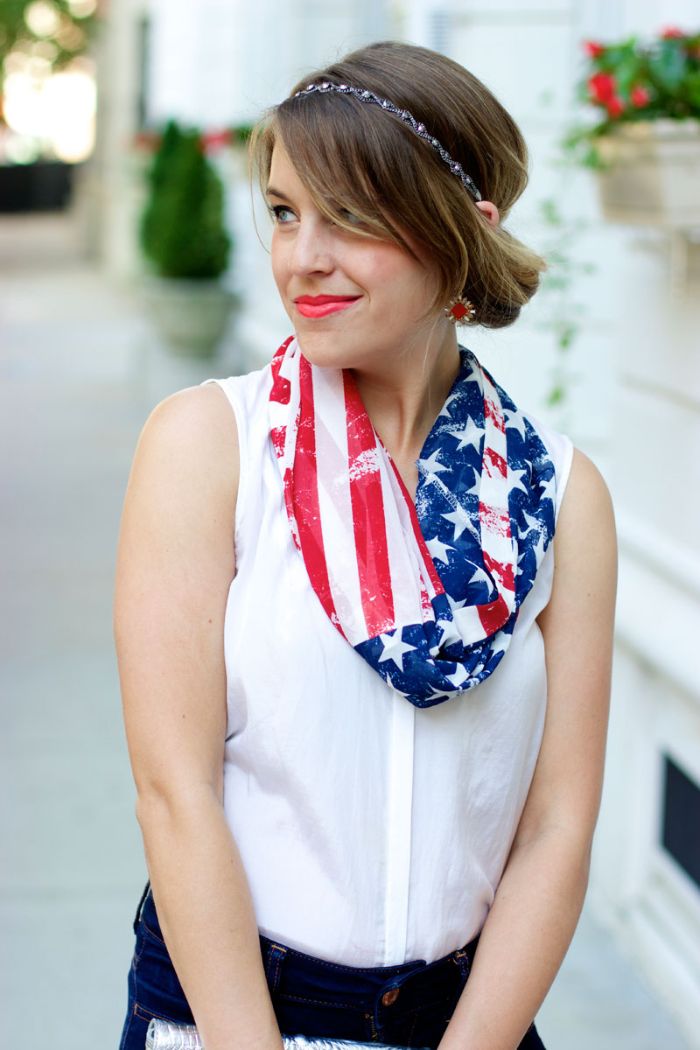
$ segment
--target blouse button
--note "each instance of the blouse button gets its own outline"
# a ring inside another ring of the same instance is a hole
[[[400,990],[399,988],[392,988],[383,994],[381,1001],[384,1006],[389,1006],[396,1002],[399,996]]]

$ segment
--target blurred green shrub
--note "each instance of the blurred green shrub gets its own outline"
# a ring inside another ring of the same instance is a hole
[[[221,178],[204,151],[201,134],[198,130],[182,128],[177,121],[171,120],[167,125],[154,154],[148,174],[148,196],[140,222],[140,242],[143,253],[158,275],[164,277],[211,279],[218,277],[227,269],[232,243],[224,218],[224,188]]]

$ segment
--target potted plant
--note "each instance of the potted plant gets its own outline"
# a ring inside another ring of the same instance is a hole
[[[700,31],[691,34],[670,26],[647,44],[633,37],[620,43],[585,42],[588,68],[578,90],[581,100],[591,105],[595,120],[571,130],[563,142],[572,158],[596,171],[604,216],[614,221],[690,228],[700,222]]]
[[[140,223],[140,245],[154,275],[144,286],[146,301],[166,343],[176,353],[207,357],[214,353],[226,329],[236,296],[221,283],[221,277],[227,270],[232,241],[224,222],[224,193],[222,180],[206,154],[202,136],[198,130],[184,128],[171,119],[159,140],[147,176],[148,192]]]

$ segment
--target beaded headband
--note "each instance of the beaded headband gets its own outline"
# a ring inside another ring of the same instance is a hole
[[[370,91],[343,84],[336,84],[325,81],[317,84],[311,84],[295,93],[291,98],[296,98],[314,93],[339,93],[353,96],[361,102],[374,104],[397,116],[417,135],[434,148],[443,161],[460,180],[475,201],[482,201],[482,195],[473,180],[452,157],[438,140],[431,135],[427,130],[408,110],[397,107],[390,101]]]

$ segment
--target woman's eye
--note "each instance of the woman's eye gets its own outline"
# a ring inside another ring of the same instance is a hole
[[[268,210],[269,210],[275,222],[281,225],[289,223],[295,217],[293,212],[289,207],[281,205],[277,205],[275,206],[270,206]]]

